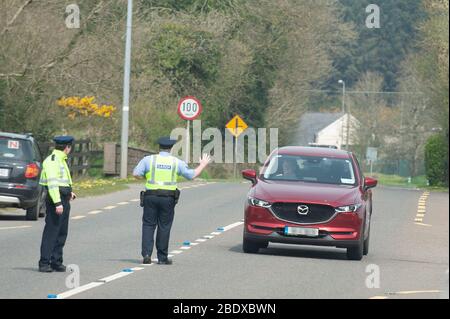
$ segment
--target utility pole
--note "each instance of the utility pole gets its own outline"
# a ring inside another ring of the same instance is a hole
[[[343,118],[341,126],[341,147],[344,142],[344,122],[346,113],[345,112],[345,81],[341,80],[339,80],[338,83],[342,84],[343,88],[342,93],[343,93],[342,100],[342,109],[341,111],[343,115]],[[348,141],[347,139],[347,144],[346,149],[348,149]],[[347,133],[348,135],[348,130]],[[348,122],[348,119],[347,120]]]
[[[121,144],[121,161],[120,176],[123,180],[127,177],[128,155],[128,141],[129,119],[129,103],[130,81],[130,72],[131,50],[132,21],[132,10],[133,2],[132,0],[128,0],[127,16],[126,37],[125,61],[124,72],[123,104],[122,113],[122,121]]]

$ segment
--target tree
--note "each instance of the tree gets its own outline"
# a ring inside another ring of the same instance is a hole
[[[346,46],[334,59],[337,71],[333,75],[328,83],[330,87],[337,87],[337,79],[344,79],[350,87],[366,72],[375,72],[382,75],[384,82],[382,89],[386,91],[395,91],[397,87],[397,79],[399,75],[399,64],[413,47],[418,32],[416,27],[424,17],[423,11],[421,7],[421,0],[380,0],[376,2],[380,9],[380,29],[370,29],[365,26],[367,16],[366,7],[374,1],[366,0],[339,0],[344,9],[344,21],[353,23],[359,34],[357,40]]]

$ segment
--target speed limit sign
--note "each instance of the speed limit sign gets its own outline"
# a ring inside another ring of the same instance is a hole
[[[181,118],[185,120],[190,121],[194,120],[201,114],[202,110],[202,106],[199,100],[192,96],[187,96],[183,98],[182,98],[178,104],[178,113]]]

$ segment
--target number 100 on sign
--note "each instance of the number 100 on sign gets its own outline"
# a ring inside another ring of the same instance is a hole
[[[185,120],[193,120],[195,119],[201,114],[202,110],[202,106],[199,100],[194,97],[190,96],[181,99],[178,105],[178,113],[181,118]]]

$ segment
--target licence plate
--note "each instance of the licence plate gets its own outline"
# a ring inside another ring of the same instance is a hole
[[[286,225],[284,232],[285,235],[292,236],[301,236],[314,237],[318,237],[319,233],[319,229],[315,228],[311,228],[293,227],[287,227]]]
[[[9,176],[9,169],[4,169],[0,168],[0,178],[8,178]]]

